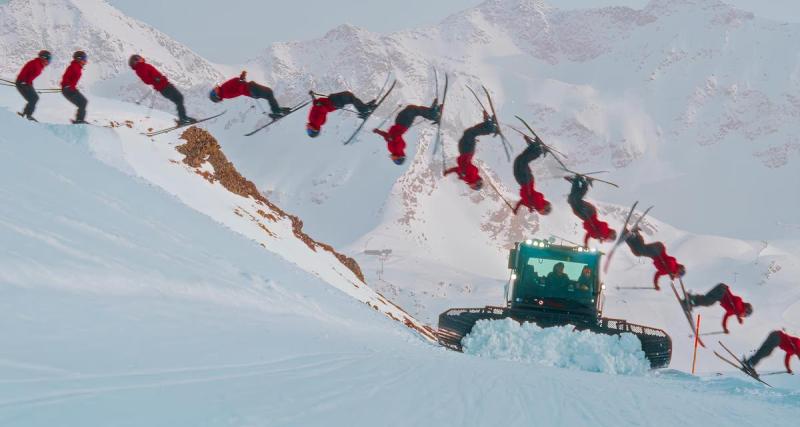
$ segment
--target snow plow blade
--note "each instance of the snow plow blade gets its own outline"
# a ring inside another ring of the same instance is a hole
[[[440,315],[437,335],[439,343],[443,346],[456,351],[462,351],[461,340],[470,332],[477,321],[483,319],[495,320],[509,317],[519,322],[533,322],[543,328],[571,324],[578,330],[587,330],[608,335],[616,335],[626,332],[636,335],[639,339],[646,357],[650,363],[652,369],[668,367],[671,359],[671,339],[663,330],[630,323],[624,320],[604,318],[594,319],[582,317],[564,313],[542,311],[516,310],[508,308],[487,306],[483,308],[453,308]]]

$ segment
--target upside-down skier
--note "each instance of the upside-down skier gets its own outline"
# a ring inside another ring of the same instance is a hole
[[[308,136],[314,138],[320,134],[322,127],[326,122],[328,113],[344,108],[348,105],[352,105],[358,112],[359,117],[363,119],[369,116],[374,109],[376,104],[376,99],[365,103],[357,97],[352,92],[346,91],[319,97],[314,97],[311,110],[310,108],[306,129]]]
[[[396,115],[395,123],[386,131],[378,129],[373,129],[373,132],[383,137],[386,142],[390,157],[395,164],[402,165],[406,158],[405,150],[406,144],[403,136],[412,125],[415,118],[420,117],[429,120],[435,124],[440,120],[442,112],[441,104],[438,104],[438,100],[434,100],[431,106],[408,105]]]
[[[465,130],[458,144],[459,155],[457,159],[457,166],[446,170],[444,175],[456,172],[460,180],[462,180],[474,190],[481,190],[483,181],[479,174],[478,169],[472,162],[475,152],[475,148],[478,136],[496,134],[498,129],[495,120],[488,113],[484,111],[483,115],[484,121]]]
[[[582,220],[585,233],[583,243],[586,248],[590,238],[596,239],[602,242],[616,239],[617,235],[616,231],[610,228],[607,222],[600,221],[597,215],[597,210],[595,206],[583,199],[586,195],[591,184],[591,179],[578,174],[564,178],[571,183],[571,190],[568,196],[568,202],[571,207],[573,212],[578,218]]]
[[[545,199],[544,195],[535,189],[535,181],[529,164],[543,155],[546,155],[546,151],[538,137],[534,138],[525,135],[524,139],[527,144],[526,148],[515,159],[513,163],[513,172],[515,179],[520,187],[519,193],[521,198],[516,204],[512,210],[515,215],[521,206],[525,206],[531,211],[536,210],[539,214],[546,215],[552,211],[551,203]]]

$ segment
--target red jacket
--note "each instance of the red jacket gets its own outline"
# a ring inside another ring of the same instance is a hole
[[[75,90],[78,83],[82,75],[83,66],[79,60],[73,60],[67,68],[64,73],[62,77],[61,84],[62,89],[68,88],[74,90]]]
[[[583,222],[583,226],[586,232],[584,239],[584,246],[588,246],[588,242],[590,238],[593,238],[601,241],[610,240],[613,231],[609,226],[607,222],[601,221],[598,218],[595,212],[591,217]]]
[[[395,156],[405,157],[405,153],[404,151],[406,144],[403,137],[404,133],[409,129],[401,125],[394,124],[388,131],[388,136],[385,138],[387,142],[387,147],[390,153]]]
[[[742,298],[731,293],[728,288],[720,301],[721,307],[725,309],[726,312],[722,322],[723,329],[727,332],[727,321],[730,316],[735,315],[740,323],[742,322],[742,317],[745,313],[745,307]]]
[[[169,84],[169,80],[156,69],[156,68],[149,64],[144,62],[139,62],[134,67],[135,72],[145,84],[153,86],[155,90],[160,91],[164,90]]]
[[[17,77],[16,81],[19,82],[24,83],[28,85],[32,85],[34,80],[41,74],[45,66],[44,60],[38,57],[31,60],[24,65]]]
[[[325,124],[328,113],[337,110],[329,98],[322,97],[315,100],[311,109],[310,110],[308,118],[308,124],[315,129],[319,130]]]
[[[683,266],[677,262],[676,258],[668,255],[664,249],[660,255],[660,256],[653,258],[653,263],[656,269],[653,281],[655,287],[658,288],[658,279],[662,276],[667,275],[673,278],[680,276],[680,271],[683,270]]]
[[[544,195],[536,190],[533,178],[529,183],[520,187],[519,193],[521,200],[516,205],[516,210],[521,206],[525,206],[538,212],[544,211],[549,203],[545,198]]]
[[[220,99],[229,99],[244,95],[245,96],[251,96],[248,83],[239,77],[235,77],[227,81],[218,87],[217,92]]]
[[[445,171],[445,175],[453,172],[457,172],[460,179],[467,183],[469,185],[473,184],[480,180],[481,178],[478,172],[478,168],[471,162],[474,155],[474,150],[473,152],[465,153],[458,156],[457,161],[458,166],[449,169]]]
[[[782,331],[779,331],[781,340],[780,339],[779,347],[786,352],[784,363],[787,371],[791,373],[790,362],[791,356],[796,355],[800,359],[800,338],[792,336]]]

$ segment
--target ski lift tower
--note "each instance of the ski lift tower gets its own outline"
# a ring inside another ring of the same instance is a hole
[[[383,280],[384,266],[385,261],[388,260],[390,254],[392,253],[392,249],[382,249],[380,250],[365,250],[364,254],[368,255],[377,256],[380,262],[379,267],[377,271],[377,275],[379,280]]]

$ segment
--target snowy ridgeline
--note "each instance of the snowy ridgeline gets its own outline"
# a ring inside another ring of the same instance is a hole
[[[483,357],[533,363],[544,366],[581,369],[586,371],[630,375],[641,375],[649,371],[650,365],[641,348],[641,343],[635,335],[627,333],[619,335],[607,335],[594,333],[590,331],[575,331],[572,326],[565,326],[542,328],[530,322],[520,323],[509,318],[498,320],[479,320],[470,333],[462,341],[465,353]]]

